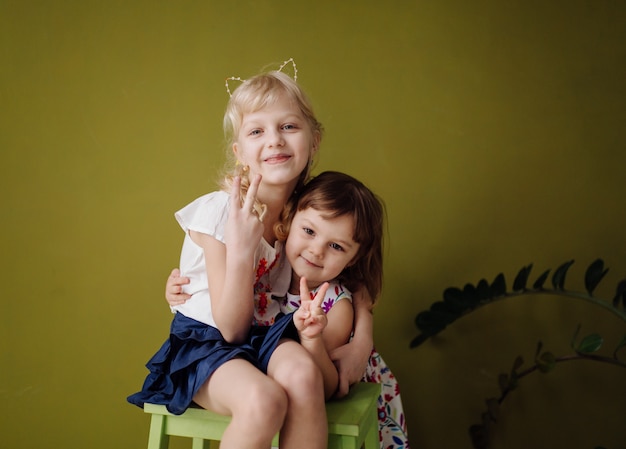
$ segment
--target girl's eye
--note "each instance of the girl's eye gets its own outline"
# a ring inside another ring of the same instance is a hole
[[[250,131],[249,135],[258,135],[262,132],[261,131],[260,129],[252,129],[254,130]]]
[[[335,243],[331,243],[330,246],[335,250],[339,251],[343,251],[343,247],[340,245]]]
[[[285,130],[291,130],[296,129],[296,126],[293,124],[286,124],[281,127]]]
[[[308,228],[303,228],[303,230],[306,234],[310,235],[314,235],[314,231],[312,229]]]

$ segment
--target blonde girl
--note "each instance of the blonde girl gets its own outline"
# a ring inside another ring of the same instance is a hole
[[[308,350],[300,344],[292,315],[281,314],[279,301],[272,299],[285,296],[291,280],[291,270],[284,257],[283,244],[275,237],[274,226],[290,197],[307,179],[321,139],[322,127],[315,118],[309,101],[293,79],[278,70],[256,76],[245,81],[234,91],[226,109],[224,125],[234,160],[233,168],[224,177],[224,189],[200,197],[176,213],[176,218],[185,232],[180,264],[181,271],[190,281],[184,288],[189,300],[171,307],[175,313],[168,339],[147,365],[150,372],[141,391],[129,397],[131,403],[141,406],[146,402],[165,404],[172,413],[181,413],[194,402],[202,407],[233,417],[220,442],[223,448],[268,448],[274,435],[280,430],[280,448],[324,448],[327,444],[327,428],[323,375]]]

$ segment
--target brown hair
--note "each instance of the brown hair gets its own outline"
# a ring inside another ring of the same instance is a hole
[[[275,230],[277,237],[281,240],[286,240],[295,212],[310,208],[327,213],[332,218],[350,214],[354,219],[355,227],[352,239],[361,245],[352,262],[338,276],[337,281],[354,291],[361,287],[366,288],[374,303],[382,289],[383,277],[383,241],[385,210],[383,201],[358,180],[346,174],[332,171],[326,171],[312,178],[298,195],[296,200],[286,206],[280,221]]]

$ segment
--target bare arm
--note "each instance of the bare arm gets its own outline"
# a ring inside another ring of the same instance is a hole
[[[254,272],[254,255],[264,230],[263,224],[252,210],[253,204],[260,181],[259,175],[250,184],[244,203],[240,206],[239,192],[240,180],[236,179],[231,189],[229,215],[226,229],[225,244],[206,234],[191,231],[190,235],[193,241],[203,248],[206,265],[213,316],[218,328],[227,342],[242,343],[247,335],[251,325],[254,307],[253,294]]]
[[[327,400],[334,395],[338,387],[339,375],[336,367],[330,357],[330,351],[344,344],[348,339],[352,328],[353,310],[350,301],[340,301],[333,305],[327,316],[324,313],[320,305],[324,299],[328,284],[323,285],[318,291],[314,300],[309,300],[310,296],[306,284],[306,280],[301,280],[301,306],[294,314],[294,321],[299,331],[302,346],[309,351],[322,373],[324,381],[325,396]]]
[[[325,283],[318,291],[315,298],[311,300],[305,279],[301,277],[300,286],[300,293],[301,303],[299,308],[294,312],[293,319],[300,337],[301,345],[309,352],[322,373],[324,384],[325,398],[328,399],[333,395],[337,387],[338,381],[338,374],[327,352],[322,334],[328,322],[326,314],[322,310],[321,305],[328,287],[328,283]]]
[[[373,316],[371,311],[372,305],[371,299],[365,289],[361,289],[353,295],[354,317],[354,334],[352,340],[348,343],[335,349],[330,355],[335,364],[339,373],[339,387],[336,394],[337,397],[345,396],[349,390],[349,386],[361,380],[366,369],[373,346]]]

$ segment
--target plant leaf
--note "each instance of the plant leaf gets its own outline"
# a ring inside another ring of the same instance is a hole
[[[585,287],[589,294],[592,295],[594,290],[602,279],[606,274],[608,272],[608,268],[604,269],[604,263],[602,259],[597,259],[591,263],[587,270],[585,274]]]
[[[624,309],[626,310],[626,279],[625,279],[621,281],[620,281],[617,286],[615,295],[613,299],[613,306],[617,308],[618,307],[621,299],[623,302]]]
[[[536,359],[536,363],[539,370],[543,373],[547,373],[551,371],[555,367],[556,363],[556,358],[553,353],[549,352],[544,352]]]
[[[532,268],[532,263],[530,265],[523,267],[518,273],[514,281],[513,286],[513,291],[520,291],[525,290],[529,275]]]
[[[425,334],[423,333],[421,334],[420,334],[412,340],[410,344],[410,348],[414,348],[420,345],[430,338],[433,335],[429,334]]]
[[[516,373],[519,368],[523,365],[523,359],[521,356],[517,356],[513,364],[511,372],[512,374]]]
[[[548,269],[539,276],[533,285],[533,289],[537,290],[542,289],[543,289],[543,285],[548,277],[549,273],[550,273],[550,269]]]
[[[473,449],[488,449],[490,439],[489,430],[483,425],[476,424],[469,427],[469,432]]]
[[[470,306],[472,308],[476,306],[479,302],[479,295],[476,288],[470,282],[464,286],[463,290],[463,294],[466,301]]]
[[[504,275],[501,273],[496,276],[496,277],[490,287],[491,293],[491,297],[495,298],[496,297],[502,296],[506,294],[506,284]]]
[[[437,301],[431,305],[430,311],[440,320],[447,325],[453,322],[460,316],[449,304],[442,301]]]
[[[468,304],[463,293],[463,291],[455,287],[451,287],[444,290],[443,296],[444,302],[450,306],[454,310],[459,312],[463,312],[468,308]]]
[[[476,293],[478,302],[493,298],[492,297],[492,296],[488,282],[484,279],[481,279],[478,283],[476,289]]]
[[[445,328],[445,321],[440,318],[437,314],[429,310],[420,312],[415,319],[415,323],[419,330],[426,334],[433,335]]]
[[[564,263],[558,267],[553,276],[552,280],[552,284],[555,289],[560,290],[564,290],[564,285],[567,272],[570,267],[574,262],[574,259]]]
[[[576,350],[579,353],[584,354],[588,354],[593,353],[599,350],[603,343],[603,339],[598,333],[593,333],[583,338],[578,346]]]

